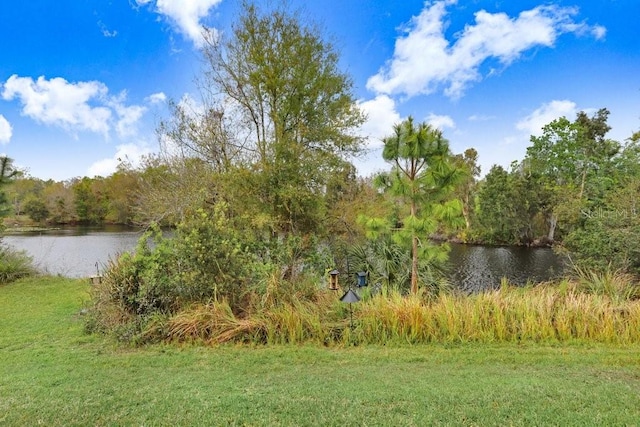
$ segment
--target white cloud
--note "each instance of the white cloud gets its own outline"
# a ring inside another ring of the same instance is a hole
[[[550,122],[563,116],[568,118],[571,121],[578,112],[577,106],[574,102],[567,100],[554,100],[545,104],[544,104],[527,116],[516,123],[516,128],[521,131],[526,132],[530,135],[540,136],[542,133],[542,128]]]
[[[395,101],[391,98],[385,95],[379,95],[371,100],[358,102],[360,109],[367,115],[367,119],[360,129],[359,134],[366,139],[369,148],[378,148],[382,146],[382,139],[393,132],[393,126],[402,120],[399,113],[396,110]]]
[[[474,114],[468,117],[469,122],[470,121],[475,122],[487,121],[492,120],[496,118],[495,116],[479,114]]]
[[[591,28],[591,33],[595,38],[599,40],[605,37],[606,35],[607,29],[603,26],[597,25]]]
[[[122,138],[136,135],[138,131],[137,124],[147,110],[145,107],[135,105],[131,106],[125,106],[121,104],[115,104],[114,108],[118,115],[118,120],[115,127],[117,134]]]
[[[137,134],[137,124],[148,109],[143,106],[125,104],[127,94],[125,90],[116,96],[110,96],[108,89],[103,83],[95,81],[71,83],[62,78],[54,78],[47,80],[42,76],[35,81],[29,77],[20,77],[13,75],[5,82],[2,97],[6,100],[19,99],[22,105],[22,114],[42,123],[60,127],[71,132],[87,131],[103,134],[106,138],[113,127],[120,138],[129,137]],[[155,94],[150,97],[153,101],[161,98],[160,94]]]
[[[435,128],[442,131],[446,128],[455,129],[455,123],[453,119],[449,116],[445,115],[438,115],[431,113],[426,117],[426,122]]]
[[[5,82],[2,96],[6,100],[20,99],[23,106],[22,114],[30,117],[37,121],[47,124],[54,125],[70,130],[83,130],[106,134],[108,133],[111,116],[110,109],[100,105],[96,106],[91,104],[96,101],[100,102],[104,100],[109,89],[103,84],[95,81],[71,83],[62,78],[54,78],[47,80],[41,76],[35,81],[29,77],[20,77],[13,75]]]
[[[210,10],[219,4],[223,0],[192,0],[188,1],[178,0],[155,0],[155,7],[156,12],[169,18],[182,34],[191,39],[196,46],[201,46],[203,41],[202,34],[203,27],[201,20],[209,15]],[[152,0],[136,0],[136,3],[141,6],[152,3]]]
[[[155,104],[160,104],[166,102],[167,97],[166,97],[165,93],[161,92],[159,92],[151,95],[146,98],[145,97],[145,101],[152,105]]]
[[[127,94],[125,90],[116,97],[111,98],[107,104],[116,112],[118,119],[115,125],[116,132],[121,138],[133,136],[137,134],[137,124],[143,116],[147,109],[146,107],[135,105],[128,106],[124,104]]]
[[[396,40],[394,55],[377,74],[368,79],[367,88],[377,93],[390,94],[402,93],[411,96],[431,93],[443,86],[445,95],[457,99],[471,83],[482,78],[480,67],[488,58],[497,58],[504,67],[517,59],[524,52],[536,46],[552,47],[559,36],[565,33],[590,34],[600,39],[606,32],[602,26],[591,27],[583,23],[575,23],[572,18],[577,13],[577,9],[550,5],[541,6],[522,12],[515,18],[502,13],[489,13],[483,10],[475,13],[475,25],[468,25],[455,36],[456,40],[452,43],[444,37],[445,20],[447,13],[446,6],[457,1],[440,1],[426,2],[422,12],[412,19],[404,35]]]
[[[139,166],[143,157],[150,154],[152,151],[146,144],[143,143],[139,144],[124,144],[116,147],[117,151],[113,157],[101,160],[94,163],[89,167],[87,175],[91,177],[96,176],[108,176],[116,172],[118,165],[122,162],[127,162],[134,167]]]
[[[111,38],[116,37],[118,33],[117,30],[109,30],[107,26],[101,21],[98,21],[98,25],[104,37]]]
[[[2,115],[0,113],[0,144],[6,144],[10,142],[12,135],[12,127],[8,120]]]
[[[206,107],[205,107],[204,103],[197,101],[191,94],[185,93],[177,105],[189,116],[193,118],[204,115]]]

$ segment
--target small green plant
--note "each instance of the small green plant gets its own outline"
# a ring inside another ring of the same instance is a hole
[[[4,284],[16,281],[21,278],[35,275],[37,273],[36,269],[33,265],[33,260],[25,252],[12,249],[0,243],[0,284]]]
[[[634,276],[621,270],[615,270],[610,264],[603,270],[591,270],[576,266],[574,270],[580,290],[590,294],[606,296],[617,302],[631,300],[640,299],[640,286]]]

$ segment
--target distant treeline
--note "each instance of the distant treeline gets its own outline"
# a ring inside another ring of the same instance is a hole
[[[31,224],[41,225],[48,224],[100,224],[104,223],[125,224],[135,224],[141,220],[136,214],[136,200],[143,172],[122,168],[109,177],[77,178],[60,182],[49,180],[45,181],[34,177],[20,176],[8,185],[5,190],[7,206],[9,210],[6,222],[22,224],[30,220]]]
[[[598,265],[609,263],[636,272],[640,266],[640,220],[637,200],[640,193],[640,155],[639,134],[635,133],[624,143],[608,139],[608,110],[602,109],[590,116],[581,111],[573,121],[563,117],[546,125],[541,136],[532,136],[525,158],[512,164],[509,169],[494,165],[482,179],[476,150],[470,149],[459,155],[450,154],[453,163],[464,172],[440,203],[456,200],[460,207],[459,214],[465,221],[455,224],[441,220],[435,234],[465,242],[524,245],[552,245],[567,250],[575,259]],[[124,163],[109,177],[78,178],[62,182],[48,181],[18,174],[4,185],[4,208],[10,222],[23,223],[26,217],[35,224],[147,224],[176,225],[199,207],[223,200],[231,206],[233,216],[251,218],[249,222],[279,232],[292,228],[298,232],[329,236],[345,236],[356,242],[371,226],[362,221],[362,212],[370,218],[385,218],[401,227],[407,204],[398,194],[384,190],[385,174],[367,178],[358,177],[348,161],[334,167],[323,185],[306,194],[289,187],[295,182],[293,174],[284,181],[260,182],[261,177],[243,165],[221,171],[197,156],[178,159],[158,156],[148,158],[142,167],[134,168]],[[278,189],[289,199],[271,196]],[[309,166],[321,170],[319,164]]]

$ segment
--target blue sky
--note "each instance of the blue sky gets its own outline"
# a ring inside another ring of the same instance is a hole
[[[387,167],[380,158],[380,139],[392,131],[392,125],[410,115],[441,128],[457,154],[472,146],[478,150],[484,174],[493,163],[505,166],[523,157],[531,134],[538,134],[542,125],[562,115],[572,119],[579,110],[592,112],[604,106],[610,110],[611,138],[622,142],[640,127],[640,3],[636,0],[592,0],[519,1],[321,0],[313,2],[290,0],[289,4],[318,25],[340,51],[342,68],[353,77],[356,97],[370,120],[358,131],[367,138],[370,154],[354,162],[363,176]],[[159,150],[155,129],[167,115],[166,100],[199,99],[193,80],[201,70],[198,51],[202,25],[226,33],[237,15],[239,0],[34,0],[26,2],[5,1],[0,4],[0,150],[33,176],[44,179],[63,180],[79,176],[110,175],[122,158],[135,165],[142,156]]]

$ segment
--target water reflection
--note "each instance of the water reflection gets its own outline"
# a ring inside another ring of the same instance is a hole
[[[497,288],[502,278],[506,277],[510,283],[521,285],[531,282],[535,283],[549,280],[557,277],[564,272],[564,260],[549,248],[506,247],[494,247],[475,245],[466,245],[452,244],[449,261],[450,278],[456,288],[469,292]]]
[[[73,227],[2,237],[5,243],[19,250],[24,250],[33,258],[36,265],[42,272],[70,277],[86,277],[96,274],[96,262],[101,272],[110,259],[124,252],[134,249],[142,233],[140,229],[112,226],[106,227]],[[563,260],[549,248],[493,247],[452,244],[449,261],[449,276],[455,287],[467,292],[471,292],[499,287],[501,277],[507,277],[511,283],[525,285],[527,281],[538,282],[548,280],[557,276],[563,272]]]
[[[4,236],[3,242],[19,250],[24,250],[32,257],[37,268],[45,273],[77,278],[90,276],[96,274],[97,267],[101,272],[107,264],[109,258],[133,249],[142,233],[140,230],[124,227],[74,227]]]

